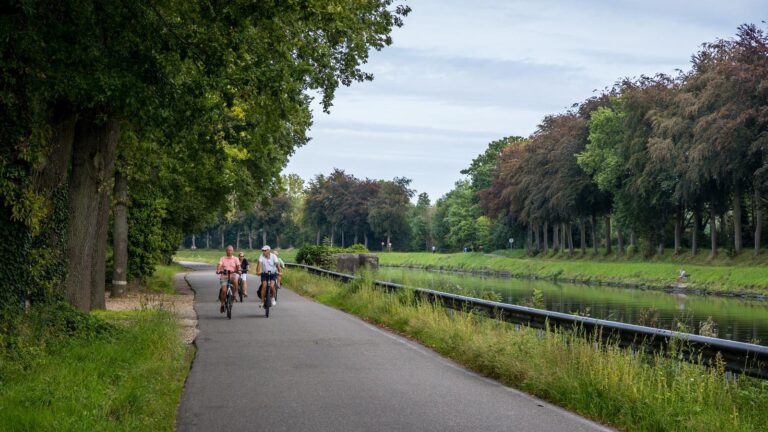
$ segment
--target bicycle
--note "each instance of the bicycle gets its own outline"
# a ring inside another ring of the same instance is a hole
[[[271,306],[271,289],[275,283],[275,279],[272,277],[277,275],[271,272],[265,272],[268,276],[266,286],[264,290],[266,294],[262,296],[260,287],[258,295],[260,296],[263,303],[263,307],[265,311],[265,317],[268,318]],[[277,290],[275,287],[275,301],[277,296]]]
[[[234,298],[234,294],[232,288],[232,282],[230,276],[233,272],[230,270],[220,271],[219,274],[226,275],[227,281],[227,289],[225,299],[225,304],[224,304],[228,320],[231,319],[231,315]]]
[[[242,304],[244,295],[243,286],[243,274],[239,272],[238,285],[238,292],[239,300]]]

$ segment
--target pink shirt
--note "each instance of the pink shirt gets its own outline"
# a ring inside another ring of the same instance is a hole
[[[239,269],[240,265],[238,258],[235,256],[227,257],[229,256],[225,256],[220,259],[219,264],[220,270],[225,271],[225,270],[236,271]]]

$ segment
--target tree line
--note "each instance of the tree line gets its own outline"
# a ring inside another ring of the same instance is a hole
[[[156,263],[169,259],[186,234],[210,224],[212,215],[225,214],[232,208],[245,208],[277,192],[280,171],[294,150],[308,141],[306,132],[311,124],[310,91],[317,93],[324,111],[330,109],[337,86],[373,78],[361,68],[371,51],[390,45],[392,28],[401,26],[410,9],[389,0],[323,2],[312,0],[290,2],[214,1],[118,1],[10,1],[0,7],[0,76],[0,197],[0,256],[0,307],[16,311],[20,303],[62,299],[82,310],[104,307],[105,281],[111,272],[116,295],[127,280],[151,274]]]
[[[462,172],[468,179],[457,182],[455,188],[432,204],[425,193],[413,204],[408,179],[381,180],[359,179],[340,170],[313,178],[306,188],[296,187],[290,227],[282,227],[288,246],[326,241],[335,246],[361,242],[373,250],[393,239],[395,250],[443,250],[524,248],[532,255],[540,253],[586,251],[625,254],[629,246],[648,255],[662,254],[668,246],[677,254],[687,247],[693,256],[706,246],[713,257],[721,248],[738,255],[751,240],[756,254],[764,242],[763,224],[768,176],[768,162],[765,156],[768,143],[768,36],[758,25],[741,25],[735,37],[704,44],[692,58],[692,68],[675,76],[661,74],[617,81],[615,85],[561,113],[546,116],[529,137],[509,136],[495,141]]]

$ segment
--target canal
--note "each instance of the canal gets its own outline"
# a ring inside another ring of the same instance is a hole
[[[584,315],[596,318],[707,335],[730,340],[768,345],[768,301],[748,300],[739,298],[668,293],[661,291],[561,283],[546,281],[495,277],[467,274],[383,267],[374,275],[376,279],[470,296],[497,300],[506,303],[537,307],[559,312]]]

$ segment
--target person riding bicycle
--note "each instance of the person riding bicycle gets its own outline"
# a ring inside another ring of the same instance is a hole
[[[257,266],[257,273],[259,273],[261,277],[261,291],[260,291],[262,300],[265,299],[267,285],[270,285],[270,291],[271,305],[276,306],[275,293],[275,287],[273,282],[275,281],[278,271],[278,263],[277,256],[271,253],[271,247],[265,244],[262,248],[262,254],[259,258]]]
[[[285,263],[279,256],[279,251],[275,250],[271,253],[276,256],[278,263],[277,284],[278,288],[282,286],[282,275],[285,268]]]
[[[249,262],[245,257],[243,252],[239,252],[239,259],[240,265],[241,275],[240,279],[242,280],[243,296],[248,298],[247,281],[247,273],[249,266]]]
[[[220,258],[219,262],[216,269],[216,274],[221,274],[220,281],[220,290],[219,297],[221,304],[220,309],[220,313],[225,313],[225,303],[227,287],[227,278],[226,271],[230,271],[229,278],[232,281],[233,293],[237,293],[237,286],[238,280],[237,273],[240,269],[240,261],[233,254],[234,247],[230,245],[226,247],[226,255]]]

